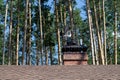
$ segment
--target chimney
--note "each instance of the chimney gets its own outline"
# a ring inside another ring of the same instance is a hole
[[[87,51],[87,47],[85,46],[81,43],[81,45],[77,45],[74,41],[67,43],[67,45],[62,48],[63,56],[63,65],[87,65],[88,63],[87,64],[88,58],[88,56],[86,52]]]

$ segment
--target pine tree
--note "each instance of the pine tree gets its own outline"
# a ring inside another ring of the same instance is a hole
[[[27,25],[28,13],[28,6],[29,0],[26,0],[26,4],[25,7],[26,5],[25,12],[25,18],[24,29],[24,33],[23,44],[22,57],[22,65],[25,65],[25,58],[26,46],[26,37]]]
[[[59,23],[58,10],[58,5],[56,4],[58,4],[56,0],[55,1],[55,9],[56,21],[56,25],[55,23],[57,30],[57,36],[58,48],[58,64],[61,65],[62,65],[62,59],[61,56],[62,58],[61,53],[61,47],[60,36],[60,32]]]
[[[98,45],[100,53],[102,65],[106,64],[104,62],[104,55],[102,47],[101,39],[99,26],[98,23],[97,11],[96,10],[95,0],[93,0],[94,13],[95,17],[94,15],[95,19],[95,23],[97,34],[98,41]]]
[[[6,32],[5,34],[7,22],[8,9],[8,0],[6,2],[5,14],[4,25],[4,34],[3,43],[3,47],[2,56],[3,54],[2,59],[2,65],[6,64],[5,63],[5,47],[6,43],[5,45],[6,41],[5,39],[6,37]]]
[[[27,64],[30,65],[31,65],[31,55],[30,57],[31,49],[31,3],[29,1],[29,12],[28,10],[29,14],[29,21],[28,25],[29,23],[28,30],[28,44],[27,42],[28,46],[27,52],[28,56],[27,59],[28,57],[27,61],[28,59]]]
[[[95,45],[93,48],[93,36],[92,27],[92,23],[91,19],[92,21],[91,13],[89,0],[86,1],[87,9],[88,21],[90,34],[90,39],[91,47],[92,59],[93,65],[95,65],[95,58],[94,55],[95,57],[94,53],[94,49]]]
[[[116,7],[117,9],[116,4],[117,6],[116,0],[114,0],[114,54],[115,58],[114,56],[115,61],[115,65],[117,65],[117,14]]]
[[[19,35],[20,27],[19,29],[20,25],[19,27],[20,23],[19,24],[20,20],[19,17],[20,13],[19,15],[20,10],[19,12],[20,8],[20,4],[19,6],[20,0],[18,0],[17,5],[18,5],[17,8],[17,24],[16,37],[17,38],[16,41],[16,65],[18,65],[19,59],[18,60],[19,56],[18,54],[19,52]]]
[[[41,46],[40,47],[41,57],[41,61],[42,63],[41,64],[43,65],[43,61],[42,57],[43,53],[43,35],[42,26],[42,22],[41,9],[41,0],[39,0],[39,14],[40,26],[40,40]]]
[[[11,2],[10,6],[11,4],[10,17],[10,23],[9,36],[9,44],[8,57],[8,64],[11,65],[11,59],[12,55],[11,57],[12,53],[12,47],[11,49],[12,45],[11,47],[12,43],[11,44],[12,40],[12,29],[13,21],[12,23],[13,18],[13,14],[12,10],[13,12],[12,0],[11,0],[10,4]]]
[[[102,8],[103,20],[104,32],[104,49],[105,59],[105,63],[107,66],[107,57],[106,44],[106,24],[105,11],[104,5],[105,1],[103,0],[102,1]]]

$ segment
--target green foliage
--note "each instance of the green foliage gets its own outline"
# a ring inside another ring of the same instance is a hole
[[[50,0],[41,0],[42,4],[41,6],[42,8],[42,17],[43,35],[44,39],[43,44],[43,46],[47,47],[51,46],[53,47],[57,45],[56,31],[55,22],[54,18],[55,14],[53,14],[50,12],[51,8],[51,6],[47,5],[47,2]],[[15,51],[16,47],[15,48],[16,42],[16,30],[18,22],[17,19],[18,15],[19,15],[20,21],[19,20],[20,32],[19,54],[20,53],[22,52],[24,28],[25,12],[25,0],[21,1],[18,3],[18,0],[13,0],[13,25],[12,42],[12,46],[13,52]],[[75,8],[76,2],[75,0],[72,0],[73,6],[73,11],[74,25],[75,37],[78,42],[79,42],[80,39],[83,39],[83,43],[87,45],[88,47],[90,46],[89,31],[87,20],[88,19],[82,20],[82,18],[80,15],[81,11],[79,8]],[[31,36],[32,44],[31,48],[32,48],[31,52],[33,57],[32,59],[33,65],[35,63],[33,60],[35,60],[36,49],[33,48],[38,46],[36,45],[39,45],[38,48],[40,48],[40,38],[39,12],[38,0],[30,0],[31,4],[32,3],[31,7],[32,15],[31,14],[32,20],[32,26],[31,30],[32,30]],[[114,60],[113,53],[114,52],[113,45],[113,39],[114,19],[114,1],[112,0],[108,0],[110,1],[105,1],[106,22],[107,32],[107,47],[108,59],[109,61],[111,57],[113,61]],[[2,42],[3,36],[4,25],[5,7],[5,2],[4,0],[0,0],[0,64],[2,64],[2,46],[3,40]],[[10,0],[9,3],[9,9],[7,19],[7,28],[6,33],[10,32],[9,31],[10,13]],[[8,58],[8,46],[9,34],[7,34],[6,41],[6,62],[7,64]],[[117,1],[118,22],[120,25],[120,16],[119,18],[120,12],[120,6],[119,8],[120,1],[118,0]],[[118,63],[120,63],[120,51],[119,44],[120,46],[120,41],[118,38]],[[94,15],[93,8],[93,5],[92,0],[90,0],[90,5],[92,18]],[[88,50],[89,60],[88,62],[91,64],[92,64],[90,51],[90,47]],[[67,16],[66,21],[67,19],[67,26],[69,26],[69,15],[67,10],[66,12]],[[57,64],[58,59],[54,57],[57,55],[54,55],[53,60],[54,64]],[[60,30],[64,29],[63,28],[63,24],[61,20],[60,22]],[[61,4],[63,8],[63,6],[64,4],[68,2],[63,0],[62,0]],[[98,10],[98,0],[95,0],[95,2],[97,5],[97,12]],[[95,22],[94,17],[93,20],[93,28],[95,28]],[[19,64],[22,60],[22,58],[20,54],[19,56],[20,61]],[[55,52],[55,48],[53,52],[54,54]],[[18,7],[19,9],[19,13],[18,12]],[[84,9],[86,9],[85,6]],[[60,15],[60,11],[59,14]],[[99,13],[98,11],[97,13]],[[60,16],[59,17],[60,20]],[[110,61],[109,62],[110,64]]]
[[[74,21],[74,25],[77,26],[81,26],[82,22],[83,22],[81,17],[80,14],[81,12],[79,8],[75,8],[74,12],[73,10]]]
[[[75,8],[75,10],[73,12],[74,22],[75,28],[76,32],[75,30],[76,34],[76,40],[77,38],[79,42],[80,39],[83,39],[83,43],[87,45],[89,44],[88,39],[89,41],[89,34],[88,36],[89,32],[88,25],[87,26],[87,21],[86,20],[82,20],[82,17],[80,15],[81,12],[79,8]]]
[[[46,33],[46,35],[44,41],[44,45],[47,46],[55,46],[55,38],[54,33],[50,32]]]
[[[2,51],[3,47],[2,49],[3,41],[3,28],[4,30],[3,19],[4,18],[3,15],[4,11],[3,11],[4,9],[3,4],[3,0],[0,0],[0,64],[2,64]]]

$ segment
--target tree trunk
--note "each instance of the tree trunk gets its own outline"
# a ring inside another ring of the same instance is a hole
[[[99,61],[98,58],[99,60],[98,56],[97,45],[96,40],[96,36],[93,30],[93,39],[94,49],[95,57],[96,65],[99,65]]]
[[[39,65],[39,51],[40,53],[39,48],[39,44],[38,46],[39,41],[37,39],[37,43],[36,47],[37,45],[36,56],[36,65]]]
[[[31,58],[30,54],[31,52],[31,3],[29,3],[29,25],[28,32],[29,30],[28,35],[28,54],[27,52],[28,56],[28,65],[32,64],[31,63],[30,59],[31,61],[30,57]]]
[[[26,0],[26,4],[25,13],[25,21],[24,28],[24,32],[23,45],[22,58],[22,65],[25,65],[25,60],[23,59],[25,59],[24,55],[25,57],[26,47],[26,37],[27,25],[28,13],[28,6],[29,0]]]
[[[66,23],[66,5],[64,3],[64,7],[63,20],[64,28],[63,29],[63,33],[65,33]],[[63,46],[67,44],[64,36],[63,38],[63,43],[62,41],[63,45]]]
[[[43,65],[43,57],[42,59],[43,51],[43,36],[42,27],[42,23],[41,10],[41,0],[39,0],[39,14],[40,26],[40,39],[41,37],[40,41],[41,45],[40,43],[41,47],[40,45],[41,57],[41,65]]]
[[[48,65],[48,51],[46,46],[45,49],[45,64]]]
[[[4,24],[4,32],[3,45],[2,58],[2,65],[6,64],[5,63],[5,42],[6,44],[5,40],[6,36],[5,30],[6,31],[7,20],[8,8],[8,0],[6,1],[6,5],[5,15]]]
[[[115,17],[114,24],[114,53],[115,65],[117,65],[117,14],[116,7],[117,9],[116,5],[116,3],[117,5],[116,0],[114,0],[114,19]]]
[[[62,65],[62,61],[61,50],[61,46],[60,39],[60,35],[59,22],[58,12],[57,1],[55,0],[55,8],[56,20],[57,33],[57,38],[58,42],[57,40],[58,44],[58,64],[61,65]]]
[[[90,9],[90,5],[89,0],[86,1],[87,7],[87,13],[89,26],[90,36],[90,41],[91,47],[92,59],[93,65],[95,65],[95,61],[94,52],[93,41],[92,28],[92,20],[91,22],[92,19],[90,13],[91,15]]]
[[[52,53],[52,46],[48,47],[50,48],[50,60],[52,66],[53,64],[53,60],[52,56],[53,58]]]
[[[97,32],[98,44],[99,49],[101,58],[102,65],[106,64],[104,62],[104,53],[103,52],[101,40],[99,27],[98,23],[98,19],[96,9],[95,1],[93,0],[94,11],[95,15],[95,23]]]
[[[19,19],[20,21],[19,16],[19,14],[20,10],[19,12],[20,7],[19,2],[20,4],[20,0],[18,0],[17,6],[18,4],[17,10],[18,14],[17,15],[17,22],[18,20],[17,24],[16,37],[17,38],[16,41],[16,65],[18,65],[18,61],[19,61],[18,57],[19,49],[19,29],[20,31],[19,24]]]
[[[74,30],[73,18],[73,14],[71,13],[73,13],[72,8],[72,0],[68,0],[68,7],[69,11],[70,23],[70,27],[72,35],[71,36],[71,37],[73,41],[75,36],[74,35],[73,29]]]
[[[102,36],[103,38],[102,32],[103,32],[102,28],[103,30],[103,26],[102,23],[103,25],[102,20],[102,16],[103,18],[102,14],[101,5],[101,0],[99,0],[98,4],[99,6],[98,5],[99,10],[98,17],[99,15],[98,19],[99,23],[98,21],[99,28],[100,32],[99,30],[100,34],[101,44],[101,46],[103,50],[103,55],[104,53],[104,48],[102,47],[104,47],[102,39],[103,39]]]
[[[102,10],[103,14],[102,12],[103,16],[103,20],[104,32],[104,49],[105,59],[105,63],[107,66],[107,57],[106,44],[106,24],[105,11],[104,4],[105,0],[102,0]]]
[[[60,6],[60,17],[61,27],[63,27],[63,26],[62,23],[63,25],[63,20],[62,9],[62,0],[59,0]]]
[[[37,46],[36,50],[37,48],[36,55],[36,65],[39,65],[43,63],[40,61],[40,57],[41,59],[42,57],[40,53],[40,48],[41,50],[40,46],[42,46],[38,44],[41,42],[40,37],[39,35],[38,38],[36,41],[36,48]],[[40,23],[39,25],[39,20],[37,21],[38,31],[41,31],[39,30],[40,26],[39,28]],[[44,25],[44,22],[43,23]]]
[[[62,36],[61,34],[62,38],[62,45],[64,45],[64,41],[65,41],[63,36],[64,30],[63,19],[64,21],[63,17],[63,13],[62,4],[62,0],[59,0],[60,8],[59,7],[60,13],[60,25],[62,28]]]
[[[9,44],[8,57],[8,65],[11,65],[11,58],[12,52],[11,54],[12,51],[12,47],[11,49],[12,45],[11,47],[12,41],[12,24],[13,14],[12,10],[13,12],[12,1],[13,0],[11,0],[10,7],[11,7],[10,14],[10,22],[9,35]]]
[[[99,0],[98,4],[99,6],[98,5],[99,9],[99,15],[98,13],[99,17],[99,24],[102,31],[102,17],[101,4],[101,0]]]

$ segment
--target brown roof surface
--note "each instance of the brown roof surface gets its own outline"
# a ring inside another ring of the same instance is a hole
[[[0,80],[120,80],[120,67],[119,65],[115,66],[115,65],[104,66],[100,65],[101,66],[85,65],[76,65],[72,66],[0,66]]]

